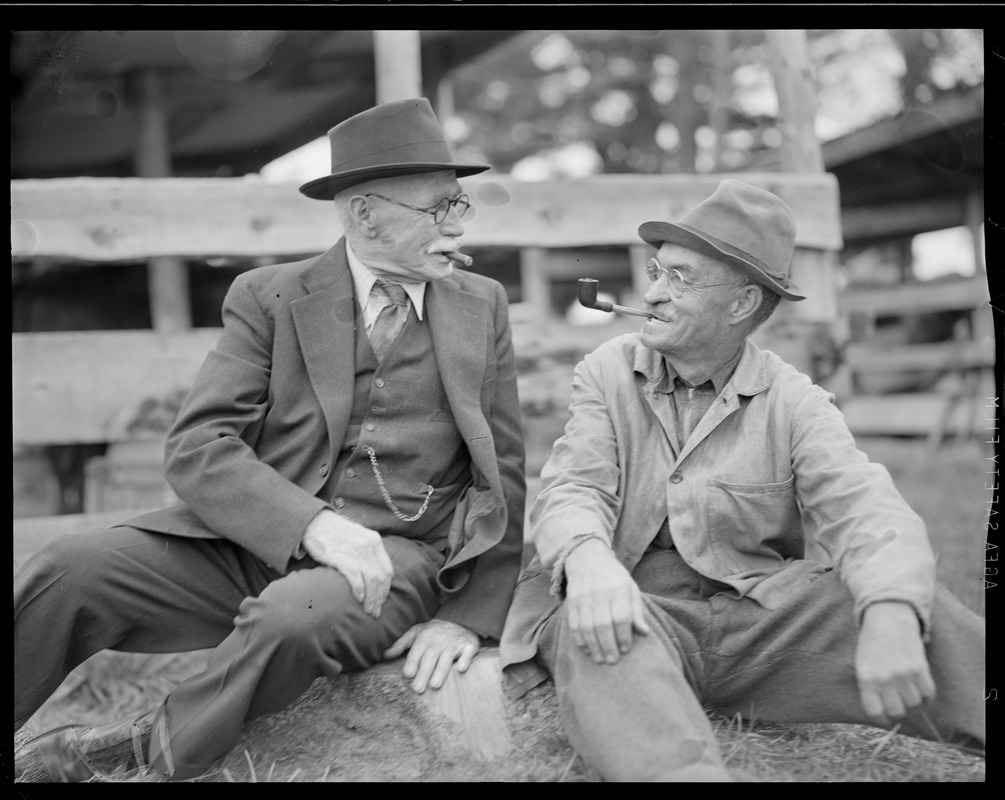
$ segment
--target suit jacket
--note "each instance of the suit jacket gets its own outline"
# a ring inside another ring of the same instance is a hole
[[[228,539],[253,553],[283,573],[309,522],[330,503],[318,496],[339,453],[350,418],[355,375],[354,334],[356,303],[343,239],[326,253],[303,261],[258,268],[237,277],[223,303],[223,332],[216,348],[209,353],[166,441],[166,478],[184,503],[127,520],[124,525],[172,535]],[[457,505],[449,538],[453,545],[438,576],[445,601],[436,617],[455,621],[485,636],[499,637],[519,569],[524,508],[524,451],[506,295],[498,281],[460,271],[428,285],[425,302],[433,345],[450,408],[471,455],[472,482]]]

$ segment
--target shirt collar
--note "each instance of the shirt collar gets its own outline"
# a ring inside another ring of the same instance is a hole
[[[365,310],[368,305],[373,284],[377,281],[377,277],[366,267],[355,253],[347,238],[346,243],[346,254],[355,289],[361,308]],[[409,283],[398,281],[394,281],[402,286],[410,299],[419,321],[423,319],[424,295],[427,283],[423,282],[415,282]]]
[[[739,395],[753,395],[762,391],[771,384],[764,363],[763,352],[749,337],[741,349],[737,360],[732,360],[717,371],[712,377],[713,385],[717,394],[721,394],[726,385],[731,385]],[[666,393],[673,391],[674,379],[678,377],[676,373],[660,353],[637,342],[636,347],[634,369],[646,377],[648,383],[655,384],[656,391]]]
[[[745,348],[741,347],[733,357],[704,381],[696,384],[694,388],[710,381],[716,394],[721,392],[733,374]],[[664,359],[669,387],[667,391],[672,391],[675,384],[679,381],[681,385],[689,388],[693,386],[682,379],[676,372],[672,365]]]

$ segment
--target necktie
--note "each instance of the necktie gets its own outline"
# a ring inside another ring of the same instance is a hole
[[[408,297],[403,287],[398,284],[376,282],[371,291],[371,301],[384,304],[370,332],[370,344],[377,357],[378,361],[382,361],[394,340],[400,332],[408,316]]]

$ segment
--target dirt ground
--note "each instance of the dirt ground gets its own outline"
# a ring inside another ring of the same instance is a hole
[[[534,689],[518,701],[506,704],[506,719],[514,749],[507,757],[482,760],[472,755],[457,724],[420,704],[396,672],[384,671],[378,676],[345,675],[333,684],[321,678],[289,709],[261,718],[250,725],[234,751],[220,765],[197,782],[496,782],[543,782],[595,780],[575,754],[561,732],[554,692],[550,683]],[[36,731],[71,722],[97,724],[139,712],[165,696],[173,684],[202,669],[206,652],[165,656],[142,656],[102,652],[81,667],[28,723]]]
[[[321,679],[292,707],[252,723],[234,751],[198,783],[257,782],[595,782],[599,779],[575,754],[561,731],[553,686],[547,682],[504,707],[513,747],[508,756],[482,760],[472,755],[458,726],[417,703],[405,683],[388,673],[380,681],[345,675],[333,685]],[[712,717],[717,739],[733,777],[741,781],[794,782],[985,782],[986,760],[950,748],[865,726],[833,725],[769,725]],[[30,721],[35,730],[71,721],[94,724],[141,711],[164,696],[171,684],[202,668],[206,653],[166,656],[140,656],[102,653],[76,671],[76,676]],[[110,781],[133,781],[134,776],[116,775]]]

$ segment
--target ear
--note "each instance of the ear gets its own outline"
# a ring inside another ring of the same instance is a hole
[[[372,238],[377,234],[377,223],[373,213],[373,209],[367,197],[360,195],[355,195],[348,200],[348,211],[360,231]]]
[[[759,285],[754,282],[743,286],[739,289],[733,301],[729,314],[729,323],[738,324],[750,320],[763,300],[765,290]]]

